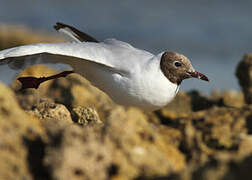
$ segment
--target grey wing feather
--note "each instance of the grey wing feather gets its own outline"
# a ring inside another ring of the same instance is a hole
[[[97,64],[97,65],[106,67],[106,69],[123,74],[127,72],[122,69],[118,68],[114,64],[115,62],[110,60],[113,56],[113,53],[112,53],[101,45],[97,43],[92,43],[88,46],[84,46],[80,43],[61,43],[55,44],[52,43],[48,44],[41,44],[27,45],[13,48],[0,51],[0,65],[7,64],[10,68],[18,70],[19,69],[23,69],[28,66],[36,64],[40,64],[49,63],[55,64],[59,63],[63,64],[67,64],[71,66],[75,69],[79,69],[81,64],[83,64],[85,61],[92,64]]]

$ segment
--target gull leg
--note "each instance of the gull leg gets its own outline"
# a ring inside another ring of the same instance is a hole
[[[70,74],[75,72],[73,71],[64,71],[60,73],[52,76],[45,77],[41,77],[39,78],[30,76],[28,77],[21,77],[17,79],[21,82],[22,86],[21,88],[22,90],[24,89],[33,88],[37,89],[40,85],[40,84],[49,80],[57,79],[61,77],[65,77]]]

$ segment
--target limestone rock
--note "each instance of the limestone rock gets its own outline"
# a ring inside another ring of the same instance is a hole
[[[64,180],[73,179],[99,179],[104,180],[109,178],[108,169],[110,168],[111,160],[112,156],[111,151],[108,145],[104,139],[100,136],[99,131],[97,132],[92,128],[81,126],[74,125],[60,126],[63,128],[57,129],[51,127],[47,128],[49,130],[49,134],[53,135],[47,146],[44,163],[51,171],[51,177],[54,179],[60,179]],[[57,137],[56,142],[53,138]],[[61,124],[62,121],[57,121]]]
[[[164,108],[162,108],[159,112],[158,110],[159,115],[165,118],[173,119],[179,117],[185,117],[189,116],[192,111],[191,98],[184,92],[179,92],[172,102],[171,102]]]
[[[252,135],[247,135],[249,136],[242,137],[242,139],[239,145],[238,154],[242,156],[245,156],[252,155]]]
[[[104,93],[93,86],[85,79],[81,76],[77,74],[72,74],[65,78],[61,78],[53,81],[53,83],[49,88],[47,92],[47,96],[51,98],[55,99],[55,101],[61,103],[70,108],[77,107],[77,106],[88,107],[94,107],[97,111],[101,119],[102,119],[106,120],[110,110],[111,110],[116,106],[108,96]]]
[[[70,112],[68,110],[64,105],[54,103],[51,99],[51,101],[47,99],[40,99],[40,103],[36,106],[34,106],[32,110],[27,111],[29,114],[34,116],[42,120],[52,120],[52,119],[68,121],[69,123],[73,123]]]
[[[213,91],[210,98],[214,101],[219,103],[220,106],[233,107],[240,108],[244,106],[245,105],[245,101],[244,98],[243,93],[239,91],[240,92],[233,90],[225,90],[221,92],[220,92],[216,90],[214,91]]]
[[[98,113],[96,112],[95,108],[85,107],[78,106],[78,107],[72,109],[72,112],[73,120],[79,124],[84,125],[91,125],[98,124],[102,125],[103,124],[99,117]]]
[[[48,172],[41,165],[41,161],[40,156],[43,150],[43,146],[42,141],[44,134],[43,128],[41,128],[40,123],[36,118],[32,118],[28,116],[25,112],[21,110],[15,99],[14,93],[8,88],[1,84],[0,85],[0,160],[0,179],[32,179],[38,176],[42,177],[47,178]],[[36,149],[41,148],[41,151]]]
[[[117,173],[113,176],[118,177],[126,177],[127,179],[131,179],[135,177],[143,175],[147,177],[151,177],[161,175],[177,172],[185,168],[185,160],[183,154],[179,152],[175,145],[171,143],[167,143],[163,138],[158,132],[157,127],[152,126],[148,123],[145,115],[140,111],[136,109],[132,108],[126,110],[119,108],[113,111],[108,120],[107,124],[105,124],[105,129],[110,141],[112,142],[114,148],[112,149],[113,159],[114,166],[118,169]]]

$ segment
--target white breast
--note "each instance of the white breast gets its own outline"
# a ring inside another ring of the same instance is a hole
[[[172,83],[164,76],[159,67],[160,62],[156,58],[149,61],[146,65],[140,67],[134,67],[134,71],[131,72],[129,76],[123,76],[119,74],[111,72],[101,68],[95,70],[96,67],[89,66],[87,72],[91,72],[92,76],[86,73],[82,75],[87,77],[94,85],[102,90],[108,94],[115,103],[120,104],[126,106],[133,106],[138,107],[145,110],[150,110],[152,111],[161,108],[167,104],[173,99],[177,92],[179,87],[176,84]],[[92,72],[96,72],[95,76]]]
[[[138,107],[145,110],[155,110],[160,108],[166,105],[173,99],[177,92],[178,88],[176,84],[172,83],[165,77],[160,68],[160,55],[152,57],[148,60],[142,61],[135,58],[135,63],[132,59],[127,63],[132,63],[130,66],[130,70],[128,74],[122,74],[115,72],[111,71],[105,67],[95,64],[91,64],[87,61],[80,64],[82,65],[75,67],[75,70],[89,80],[92,84],[100,89],[109,95],[112,100],[116,103],[126,106],[133,106]],[[122,62],[123,64],[127,60],[123,59]],[[137,61],[141,61],[141,63]]]
[[[164,106],[168,104],[175,96],[178,92],[179,86],[175,84],[170,82],[164,75],[160,69],[160,62],[158,58],[156,59],[151,60],[149,64],[146,65],[146,67],[142,67],[140,73],[135,73],[132,79],[133,80],[129,91],[130,97],[134,97],[130,101],[134,103],[133,105],[141,108],[147,110],[154,110],[159,109]],[[123,103],[127,103],[127,100],[126,102]]]

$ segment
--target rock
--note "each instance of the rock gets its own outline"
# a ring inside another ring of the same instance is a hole
[[[237,67],[236,71],[236,75],[238,79],[240,85],[243,91],[246,103],[248,104],[252,104],[252,54],[246,54],[240,62]]]
[[[214,107],[207,110],[197,112],[192,114],[192,117],[187,119],[177,119],[177,126],[182,132],[183,137],[181,139],[179,147],[186,157],[187,161],[187,168],[178,175],[180,179],[219,179],[228,173],[229,163],[237,164],[242,159],[248,155],[244,146],[241,147],[241,143],[246,136],[247,130],[246,123],[247,119],[252,113],[252,107],[234,108],[218,107]]]
[[[172,102],[170,103],[165,107],[158,111],[157,112],[158,114],[161,118],[161,120],[165,118],[170,119],[174,119],[180,117],[187,117],[191,114],[192,110],[191,99],[185,92],[179,92]]]
[[[68,123],[73,123],[70,112],[68,110],[64,105],[54,103],[51,99],[51,101],[47,99],[40,99],[40,103],[36,106],[34,106],[32,110],[28,111],[27,112],[31,115],[36,117],[42,120],[47,120],[47,121],[55,119],[56,120],[62,120],[70,122]]]
[[[64,124],[61,129],[52,129],[51,126],[46,129],[51,129],[48,133],[52,135],[56,135],[56,141],[54,140],[55,138],[51,138],[47,147],[44,161],[46,166],[51,170],[51,175],[52,179],[60,179],[64,180],[73,179],[97,179],[104,180],[109,178],[108,171],[110,167],[112,155],[109,146],[100,135],[99,131],[95,132],[93,128],[85,127],[81,126],[73,125],[64,126]],[[58,121],[60,123],[64,121]]]
[[[221,92],[220,92],[216,90],[212,92],[210,99],[216,102],[219,102],[219,106],[232,107],[240,108],[244,106],[245,104],[244,97],[242,92],[240,92],[233,90],[225,90]]]
[[[229,166],[229,167],[228,171],[227,171],[222,179],[226,180],[233,179],[239,179],[250,180],[251,178],[252,160],[252,156],[249,156],[239,161],[232,161],[228,164]]]
[[[86,126],[78,126],[74,124],[67,124],[63,121],[51,122],[56,120],[44,121],[44,125],[48,135],[48,141],[45,152],[44,165],[51,170],[51,178],[56,179],[100,179],[119,178],[130,179],[138,177],[142,175],[146,177],[154,177],[158,175],[165,175],[180,171],[185,168],[185,160],[183,154],[178,151],[177,147],[171,140],[163,138],[159,133],[158,127],[153,126],[147,122],[147,118],[142,112],[136,109],[132,108],[125,110],[121,108],[116,108],[111,114],[103,126],[89,126],[89,122]],[[80,106],[77,110],[83,110]],[[174,131],[169,132],[173,133]]]
[[[103,123],[100,119],[98,114],[95,109],[96,108],[83,107],[79,106],[77,107],[72,109],[72,112],[73,120],[79,124],[84,125],[92,125],[96,124],[98,125],[102,125]]]
[[[247,180],[251,179],[252,158],[252,156],[249,156],[241,160],[242,159],[237,159],[234,154],[231,154],[223,153],[219,155],[221,157],[215,157],[211,158],[208,162],[201,167],[193,170],[190,177],[190,173],[188,177],[188,174],[184,174],[185,176],[184,177],[180,175],[180,178],[177,177],[177,179],[192,179],[201,180],[201,179],[212,180],[212,179],[219,180],[241,179]]]
[[[191,91],[187,93],[186,93],[182,91],[177,94],[177,96],[168,105],[160,110],[156,111],[156,113],[162,122],[166,125],[167,121],[178,118],[184,118],[191,117],[192,113],[195,112],[212,108],[214,106],[220,106],[237,105],[237,103],[239,107],[243,105],[241,102],[243,102],[241,97],[234,92],[233,93],[229,92],[229,91],[222,94],[215,92],[213,96],[210,98],[196,91]],[[232,100],[237,100],[238,98],[238,102],[234,103],[231,103]],[[230,98],[232,99],[227,99]]]
[[[213,100],[200,93],[197,91],[191,91],[189,92],[188,93],[189,97],[190,95],[191,101],[192,111],[196,111],[205,110],[210,108],[214,106],[218,106],[219,104],[218,100],[216,101]]]
[[[48,177],[48,172],[42,165],[42,161],[41,157],[43,153],[43,145],[44,131],[39,122],[38,119],[30,117],[20,108],[15,99],[14,93],[8,88],[1,84],[0,85],[0,160],[0,179],[30,179],[37,178],[38,176],[46,178]]]
[[[127,179],[132,179],[142,175],[146,177],[154,177],[158,175],[165,175],[180,171],[185,168],[185,160],[183,155],[176,147],[172,142],[168,143],[170,141],[165,141],[162,136],[158,132],[157,127],[153,126],[147,122],[147,117],[140,111],[136,109],[132,108],[125,110],[121,108],[116,108],[111,114],[107,122],[104,126],[106,131],[105,132],[113,145],[112,153],[113,155],[113,162],[115,169],[117,169],[116,173],[114,174],[114,178],[123,177]]]
[[[249,159],[251,155],[251,139],[250,135],[247,135],[248,130],[247,125],[248,118],[252,116],[252,106],[244,106],[241,108],[214,107],[207,110],[195,112],[188,118],[181,118],[173,119],[173,123],[169,128],[180,130],[182,138],[178,133],[173,139],[186,157],[187,161],[187,165],[186,168],[172,176],[165,176],[157,177],[155,178],[166,179],[168,178],[175,179],[231,179],[231,177],[239,178],[237,177],[248,177],[251,161]],[[167,136],[170,138],[173,136],[169,135]],[[244,168],[240,168],[241,165]]]
[[[182,131],[179,130],[179,129],[164,125],[159,125],[158,128],[158,130],[160,134],[163,138],[166,143],[168,144],[172,144],[176,146],[178,149],[179,147],[179,146],[182,141],[183,136]]]
[[[49,88],[47,92],[47,96],[56,100],[54,101],[61,103],[65,105],[71,109],[71,108],[79,106],[86,107],[94,107],[97,111],[101,119],[106,120],[110,111],[116,106],[108,96],[104,93],[93,86],[86,80],[81,76],[77,74],[72,74],[65,78],[61,78],[53,81],[53,83]]]
[[[246,156],[252,155],[252,135],[248,135],[248,136],[243,137],[240,143],[239,144],[238,154],[245,157]]]
[[[248,109],[247,108],[239,109],[233,108],[215,107],[207,111],[202,111],[194,114],[191,122],[193,126],[198,133],[202,142],[198,142],[209,148],[209,152],[211,151],[224,149],[229,150],[237,148],[239,144],[242,137],[246,134],[247,130],[246,125],[246,121],[247,117],[251,115],[252,108]]]

